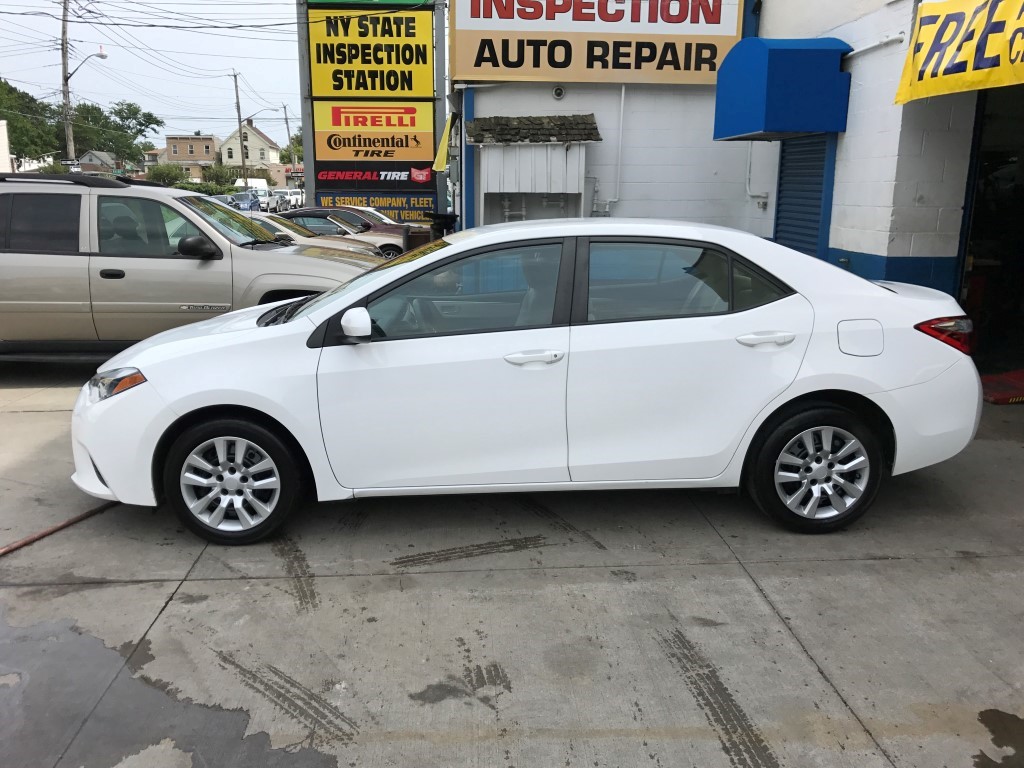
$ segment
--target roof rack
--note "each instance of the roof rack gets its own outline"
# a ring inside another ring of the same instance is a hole
[[[123,181],[126,185],[164,188],[168,188],[167,185],[158,182],[145,179],[128,178],[124,178]]]
[[[56,174],[34,173],[0,173],[0,182],[6,181],[37,182],[61,182],[95,188],[126,188],[129,186],[121,181],[99,177],[80,174]]]

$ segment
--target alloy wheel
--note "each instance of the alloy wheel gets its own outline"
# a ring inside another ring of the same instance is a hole
[[[862,443],[852,434],[836,427],[822,426],[804,430],[789,441],[776,461],[774,479],[776,490],[783,503],[790,511],[803,518],[821,520],[833,518],[851,511],[860,501],[868,484],[871,468],[867,451]]]
[[[281,494],[281,477],[278,467],[266,451],[256,444],[243,438],[226,436],[207,440],[194,449],[185,460],[180,473],[180,490],[185,504],[194,517],[204,524],[219,531],[234,532],[247,530],[263,523],[274,511]]]

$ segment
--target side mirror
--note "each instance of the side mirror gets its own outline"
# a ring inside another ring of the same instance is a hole
[[[180,255],[187,257],[197,258],[205,260],[214,260],[221,259],[222,255],[219,249],[208,239],[200,234],[186,237],[180,239],[178,243],[177,250]]]
[[[359,231],[361,232],[365,232],[371,229],[372,225],[368,223],[363,222],[360,226]]]
[[[342,330],[347,340],[358,343],[369,341],[372,334],[371,319],[367,309],[363,307],[353,307],[346,311],[341,318],[341,324]]]

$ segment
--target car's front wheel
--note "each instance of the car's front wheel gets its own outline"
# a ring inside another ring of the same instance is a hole
[[[400,247],[393,245],[382,245],[379,249],[383,257],[389,260],[393,259],[402,254],[402,251]]]
[[[756,451],[748,472],[748,490],[760,508],[787,527],[804,533],[826,533],[843,528],[864,514],[872,504],[886,470],[881,443],[869,425],[855,413],[837,407],[819,406],[790,416],[772,429]]]
[[[195,533],[214,543],[232,545],[252,543],[266,537],[283,524],[302,499],[302,474],[286,444],[275,434],[259,425],[236,419],[222,419],[196,425],[184,431],[174,442],[169,450],[164,471],[164,491],[171,505],[184,524]]]

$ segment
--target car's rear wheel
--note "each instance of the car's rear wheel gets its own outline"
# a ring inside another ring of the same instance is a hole
[[[748,488],[754,500],[762,510],[789,528],[806,533],[825,533],[843,528],[862,516],[872,504],[886,470],[881,442],[864,420],[851,411],[833,407],[818,407],[790,416],[772,429],[756,451],[748,476]]]
[[[218,544],[248,544],[266,537],[283,524],[302,499],[302,474],[289,449],[274,433],[256,424],[236,419],[223,419],[193,426],[180,435],[170,447],[164,471],[164,491],[172,507],[185,525],[203,538]]]

